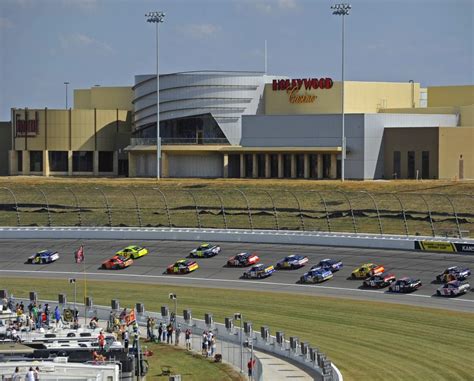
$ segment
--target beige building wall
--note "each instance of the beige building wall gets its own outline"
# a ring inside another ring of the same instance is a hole
[[[442,86],[428,87],[428,107],[451,106],[468,106],[474,104],[474,85],[466,85],[462,86]]]
[[[397,178],[408,179],[408,151],[415,151],[415,173],[417,169],[421,177],[422,169],[422,151],[429,151],[429,178],[438,178],[439,173],[438,170],[439,157],[438,152],[438,139],[440,138],[438,132],[438,127],[429,127],[425,128],[386,128],[384,132],[384,177],[388,179],[393,179],[394,163],[394,151],[400,151],[400,167],[401,171]]]
[[[414,102],[416,108],[419,106],[420,92],[420,87],[419,83],[412,84],[408,83],[373,82],[365,82],[347,81],[345,84],[345,113],[375,113],[384,108],[410,108]],[[298,93],[317,96],[313,103],[291,103],[288,92],[284,90],[272,90],[272,84],[265,85],[265,113],[272,115],[336,113],[341,113],[341,82],[334,82],[332,89],[318,89],[304,90],[304,84]]]
[[[474,179],[474,128],[457,128],[441,127],[439,130],[439,179]]]
[[[133,111],[133,106],[132,102],[134,94],[133,93],[132,87],[93,87],[89,89],[78,89],[74,90],[74,109],[92,109],[113,110],[118,108],[122,110]]]

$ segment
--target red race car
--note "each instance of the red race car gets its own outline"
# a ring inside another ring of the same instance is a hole
[[[123,269],[128,267],[133,264],[133,260],[120,255],[115,255],[115,256],[102,263],[101,269]]]
[[[229,258],[227,262],[227,266],[236,267],[244,267],[252,265],[257,263],[260,261],[259,257],[255,254],[244,252],[245,253],[240,253],[234,256]]]

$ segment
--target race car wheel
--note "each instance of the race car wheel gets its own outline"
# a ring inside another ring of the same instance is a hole
[[[441,296],[441,293],[438,289],[436,292],[437,296]]]
[[[453,290],[452,292],[451,290],[450,295],[452,297],[455,295]]]
[[[355,280],[356,278],[355,274],[351,274],[351,279]]]
[[[132,255],[129,257],[133,260],[135,260],[135,255]]]
[[[102,264],[101,267],[101,269],[106,269],[106,268],[105,264]]]

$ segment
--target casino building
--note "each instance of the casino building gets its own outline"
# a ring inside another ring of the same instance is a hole
[[[335,179],[340,177],[342,144],[341,125],[341,83],[324,76],[296,79],[253,72],[199,71],[160,75],[160,132],[162,152],[161,173],[163,177],[305,178],[320,179]],[[345,81],[345,129],[346,143],[345,178],[350,179],[415,178],[474,179],[474,85],[420,88],[418,83],[361,82]],[[74,91],[74,108],[67,110],[13,108],[11,115],[8,161],[9,175],[69,175],[152,177],[156,176],[156,75],[136,75],[134,87],[96,87]]]

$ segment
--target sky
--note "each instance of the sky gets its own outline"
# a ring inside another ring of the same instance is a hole
[[[341,45],[342,17],[333,15],[329,7],[336,2],[325,0],[0,0],[0,120],[9,120],[11,107],[65,108],[65,81],[70,82],[69,92],[70,106],[73,88],[88,88],[95,85],[108,86],[133,86],[135,75],[156,72],[156,45],[154,25],[147,23],[144,16],[146,12],[160,10],[166,13],[165,22],[160,25],[160,73],[197,70],[264,70],[264,40],[268,45],[268,73],[296,78],[315,77],[331,77],[335,80],[341,79]],[[351,13],[345,17],[345,80],[419,82],[422,86],[474,84],[474,31],[473,26],[474,0],[353,0]]]

